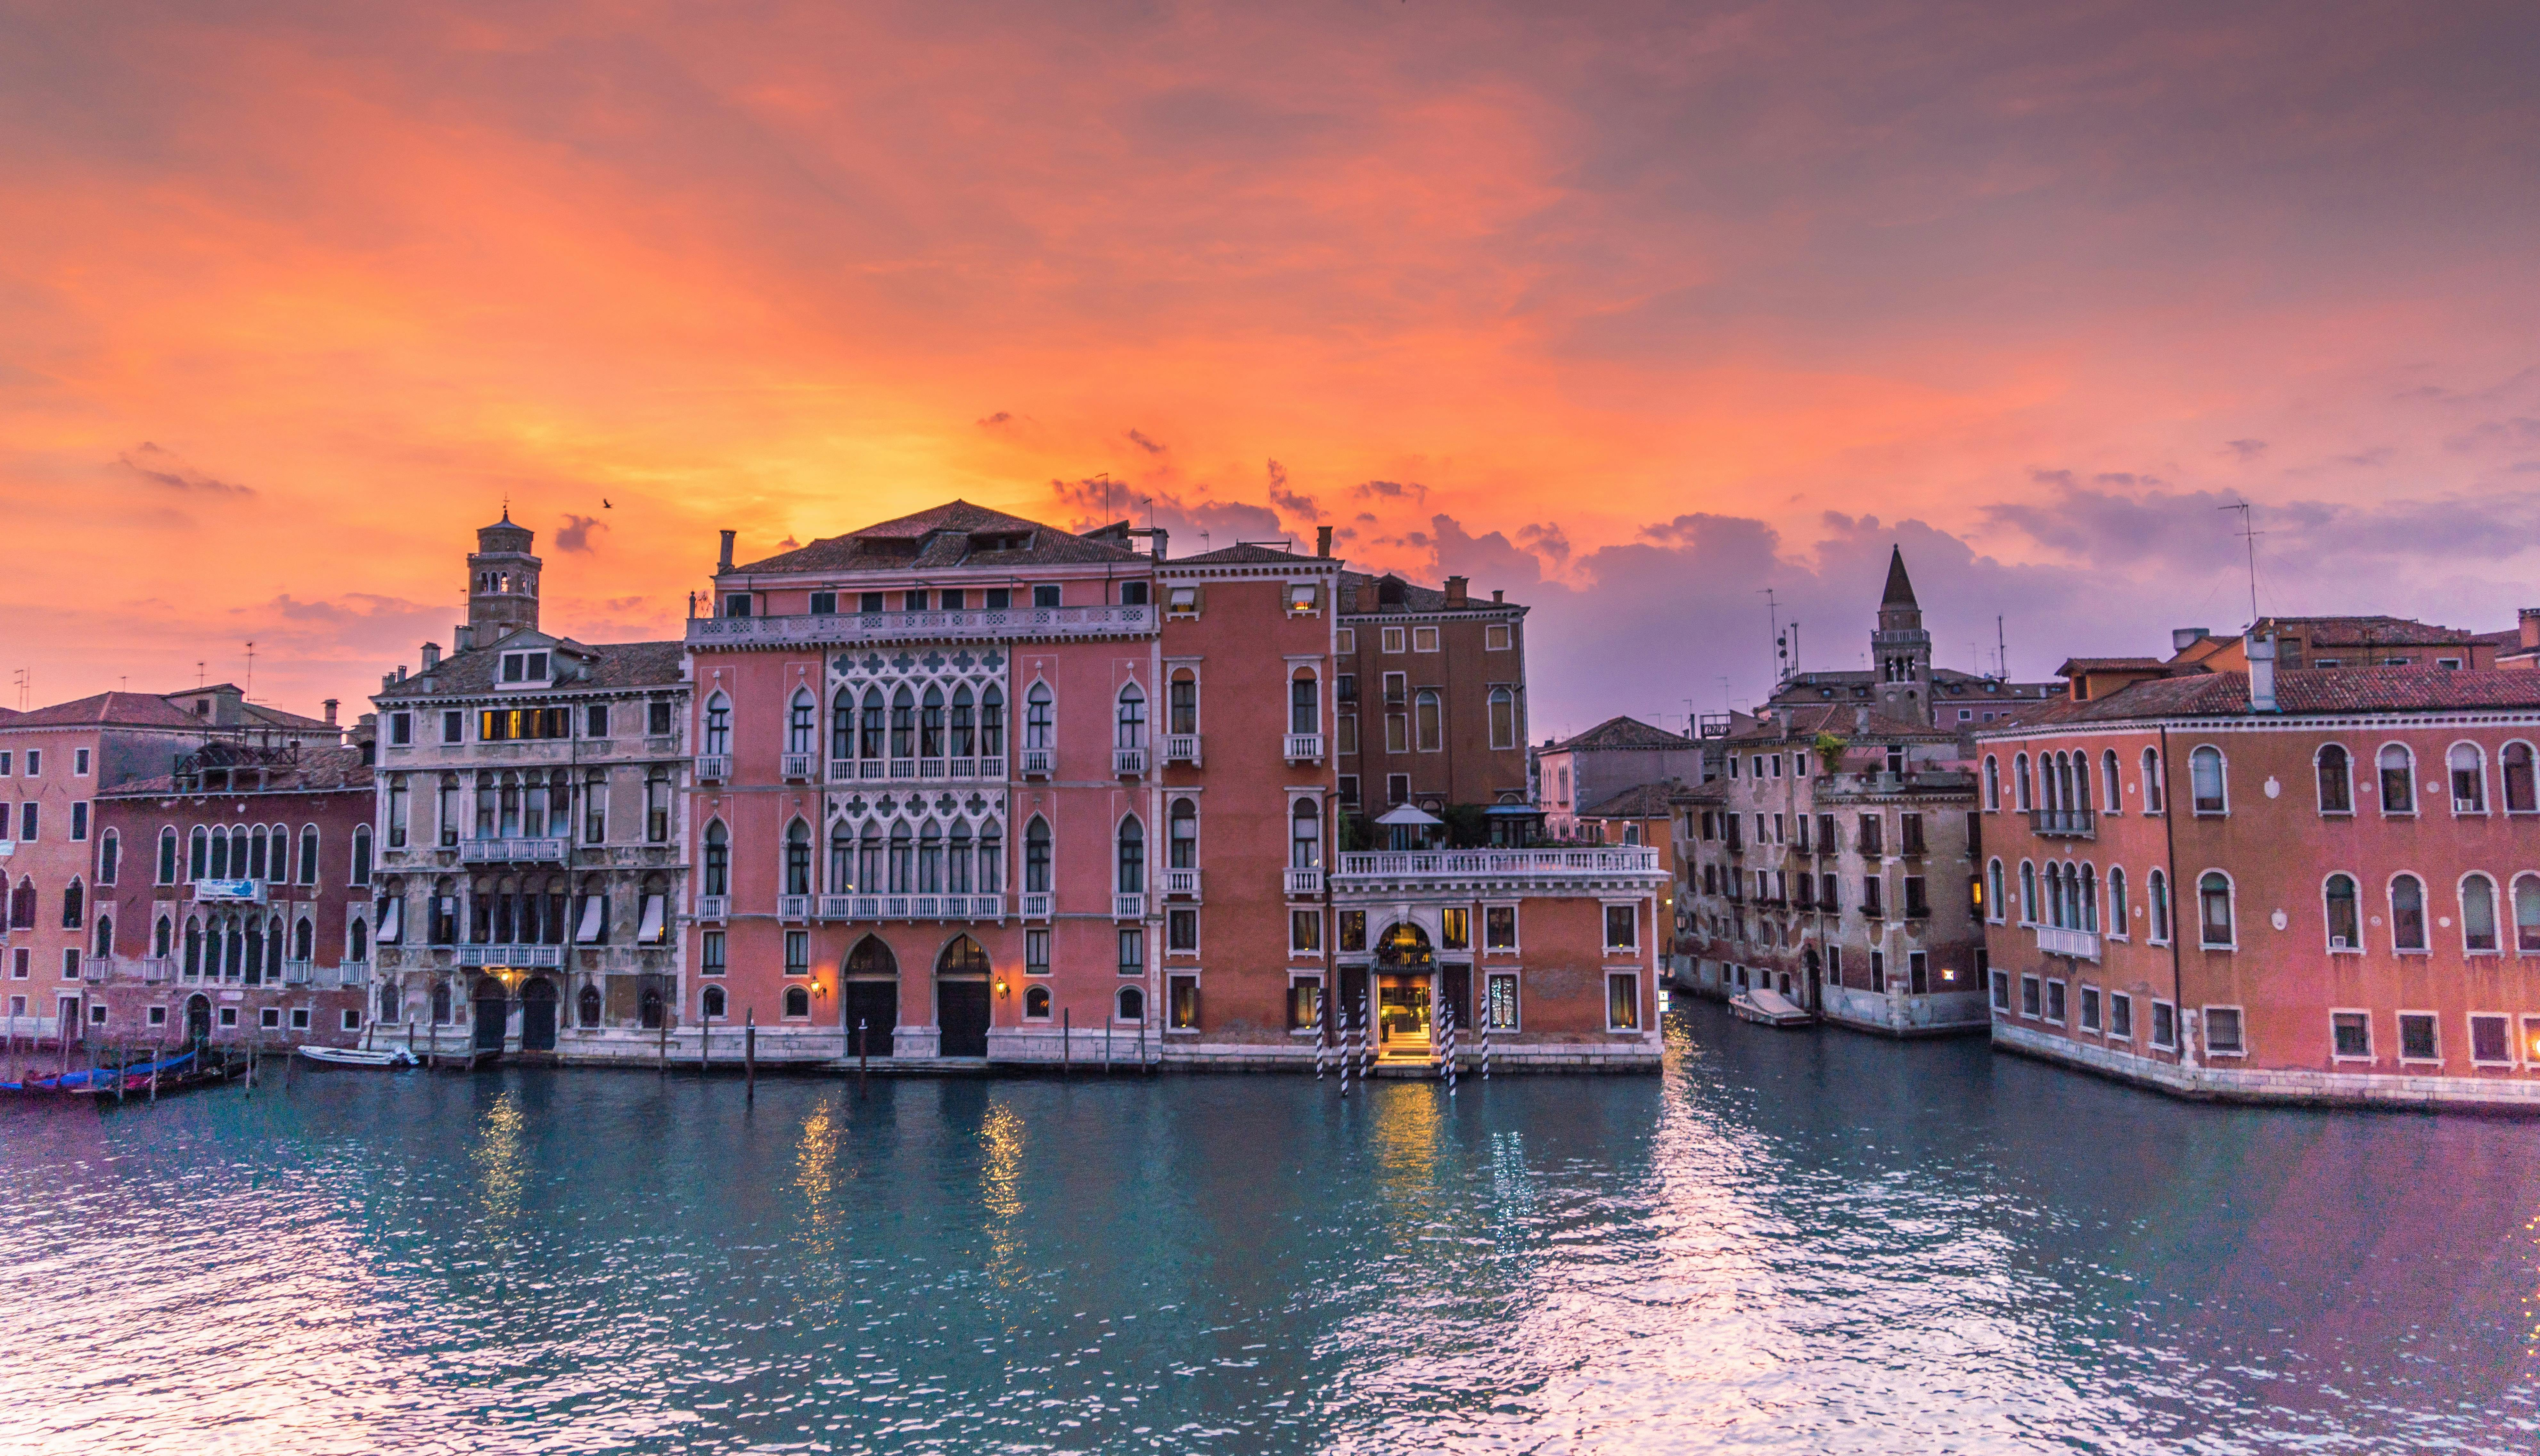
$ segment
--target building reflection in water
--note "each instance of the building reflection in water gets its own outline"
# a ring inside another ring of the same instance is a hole
[[[981,1198],[988,1216],[985,1229],[989,1250],[987,1271],[1000,1286],[1016,1284],[1030,1277],[1029,1260],[1022,1238],[1023,1204],[1021,1192],[1024,1146],[1024,1122],[1012,1105],[1001,1098],[990,1109],[979,1131],[982,1144]]]
[[[839,1177],[854,1177],[852,1166],[841,1173],[839,1133],[834,1099],[823,1096],[805,1117],[797,1143],[795,1185],[803,1201],[800,1240],[810,1269],[826,1270],[840,1253],[836,1234],[842,1215],[837,1188]]]
[[[506,1089],[493,1098],[481,1119],[477,1144],[471,1154],[480,1177],[479,1206],[491,1233],[511,1224],[519,1218],[528,1172],[527,1156],[524,1145],[525,1119],[514,1093]]]

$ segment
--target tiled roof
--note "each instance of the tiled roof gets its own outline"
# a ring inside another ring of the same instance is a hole
[[[1848,741],[1894,738],[1944,740],[1956,737],[1954,728],[1936,728],[1913,719],[1899,719],[1872,709],[1864,723],[1863,706],[1839,701],[1831,703],[1803,703],[1773,708],[1771,722],[1760,720],[1722,740],[1732,744],[1805,742],[1827,731]]]
[[[2281,668],[2276,672],[2278,715],[2540,708],[2540,672],[2518,669],[2449,669],[2412,666],[2334,669]],[[2116,722],[2150,718],[2250,716],[2247,673],[2220,672],[2137,682],[2090,703],[2057,703],[2023,719],[2015,728],[2031,729],[2065,724]]]
[[[1033,565],[1148,562],[1150,558],[1124,548],[956,499],[941,506],[828,538],[736,568],[738,572],[774,574],[824,571],[982,568],[1009,568]],[[973,536],[1024,538],[1023,546],[974,549]],[[916,550],[894,549],[882,543],[916,542]]]
[[[107,692],[28,712],[8,720],[7,727],[14,728],[72,727],[136,727],[211,730],[209,724],[154,695],[125,692]]]
[[[1619,818],[1661,818],[1669,816],[1671,797],[1682,787],[1677,781],[1660,781],[1641,785],[1624,791],[1592,806],[1580,809],[1576,817],[1604,819]]]
[[[2058,676],[2068,676],[2078,673],[2131,671],[2161,672],[2166,665],[2161,659],[2145,657],[2129,658],[2072,658],[2055,670]]]
[[[2380,647],[2456,645],[2468,642],[2474,634],[2443,626],[2383,615],[2363,616],[2276,617],[2262,619],[2258,627],[2301,627],[2314,650],[2324,647]]]
[[[1383,615],[1388,613],[1427,614],[1460,610],[1487,612],[1524,611],[1517,603],[1492,600],[1486,595],[1468,595],[1460,606],[1450,604],[1444,590],[1421,586],[1391,574],[1381,578],[1367,574],[1343,571],[1340,578],[1342,616]],[[1366,586],[1398,589],[1401,600],[1390,602],[1378,601],[1364,610],[1359,603],[1359,588]]]
[[[587,645],[556,638],[557,651],[590,659],[585,674],[554,685],[558,690],[610,689],[675,685],[681,682],[680,671],[686,645],[678,641]],[[501,641],[444,659],[429,677],[419,674],[381,690],[380,699],[419,698],[487,693],[495,689],[503,645]]]
[[[274,765],[262,791],[268,793],[312,793],[371,790],[374,768],[363,762],[360,747],[335,746],[313,748],[300,748],[295,766]],[[174,775],[160,775],[151,778],[127,781],[100,794],[102,797],[167,797],[178,793]],[[252,775],[256,764],[249,762],[227,766]]]
[[[1280,564],[1325,560],[1268,546],[1246,543],[1241,543],[1190,556],[1171,559],[1166,565],[1216,565]]]
[[[1566,751],[1582,749],[1685,749],[1697,746],[1696,741],[1624,716],[1618,716],[1556,744],[1549,751]]]

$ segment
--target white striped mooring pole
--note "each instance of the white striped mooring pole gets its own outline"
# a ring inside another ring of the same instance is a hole
[[[1453,1004],[1449,1001],[1443,1005],[1442,1014],[1444,1037],[1444,1073],[1450,1096],[1455,1093],[1457,1077],[1455,1055],[1455,1028]]]

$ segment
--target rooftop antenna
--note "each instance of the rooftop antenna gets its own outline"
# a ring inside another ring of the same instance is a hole
[[[1731,681],[1729,676],[1723,674],[1717,678],[1723,689],[1724,710],[1734,712],[1730,699],[1731,691]]]
[[[19,708],[23,711],[29,708],[32,689],[32,668],[27,665],[13,671],[17,692]]]
[[[2010,676],[2007,663],[2007,637],[2005,633],[2004,617],[1998,613],[1997,620],[1998,652],[1997,660],[1997,671],[2000,678],[2007,682]]]
[[[2265,533],[2252,530],[2250,503],[2244,501],[2231,505],[2217,507],[2220,512],[2238,511],[2242,516],[2241,533],[2246,544],[2251,616],[2250,623],[2252,629],[2256,625],[2259,615],[2254,560],[2254,543],[2256,536]]]
[[[197,687],[199,691],[204,685],[206,678],[206,662],[198,659],[197,665],[198,671],[198,678]]]
[[[254,642],[250,640],[246,643],[247,657],[247,667],[246,682],[242,690],[242,702],[251,701],[253,666],[255,648]]]
[[[1760,593],[1768,597],[1768,612],[1769,634],[1773,642],[1776,656],[1774,681],[1778,687],[1788,659],[1788,644],[1782,639],[1778,621],[1778,605],[1774,588],[1760,589]]]

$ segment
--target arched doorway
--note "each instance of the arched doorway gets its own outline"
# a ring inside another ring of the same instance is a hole
[[[1814,1011],[1822,1003],[1821,963],[1818,949],[1812,944],[1804,949],[1805,989],[1806,994],[1805,1008]]]
[[[200,993],[189,998],[184,1011],[187,1041],[198,1046],[208,1042],[212,1033],[212,1006],[208,998]]]
[[[474,1018],[472,1046],[477,1050],[500,1052],[503,1048],[508,1028],[509,1001],[507,989],[498,977],[489,976],[479,979],[474,989],[472,1013]]]
[[[1374,963],[1377,984],[1376,1015],[1380,1055],[1425,1058],[1430,1056],[1435,951],[1424,929],[1408,921],[1392,924],[1374,943]]]
[[[522,987],[522,1050],[526,1052],[553,1051],[556,1046],[559,997],[555,985],[545,977],[535,977]]]
[[[578,1024],[585,1029],[596,1029],[600,1025],[602,1012],[602,997],[597,985],[586,983],[577,997]]]
[[[966,934],[955,936],[939,955],[936,967],[940,1057],[986,1057],[987,1036],[990,1020],[990,961],[984,949]]]
[[[843,966],[842,1025],[849,1054],[887,1058],[893,1051],[893,1031],[897,1020],[898,969],[893,951],[881,937],[869,934],[852,947]]]

